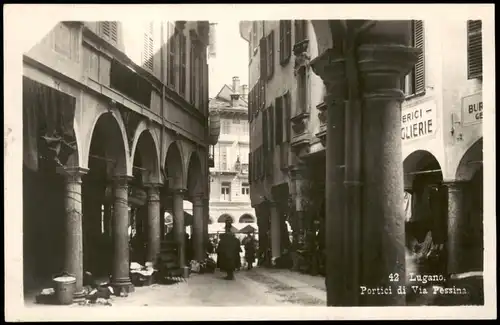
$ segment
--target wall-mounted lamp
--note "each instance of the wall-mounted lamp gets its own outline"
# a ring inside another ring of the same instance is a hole
[[[461,124],[460,117],[459,119],[456,115],[456,113],[452,112],[451,115],[451,128],[450,132],[452,136],[455,136],[455,132],[456,132],[455,126],[456,124],[460,125]],[[460,133],[456,135],[456,139],[459,140],[463,140],[462,133]]]

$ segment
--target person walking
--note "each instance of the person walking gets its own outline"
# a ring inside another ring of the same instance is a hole
[[[245,259],[248,265],[247,269],[250,270],[253,268],[253,264],[255,260],[256,248],[256,240],[255,240],[253,232],[252,233],[248,233],[246,238],[243,241],[244,246],[245,250]]]
[[[234,280],[234,271],[239,268],[241,263],[240,258],[241,247],[239,241],[231,231],[232,225],[230,220],[226,221],[225,228],[225,233],[220,236],[220,240],[217,249],[217,261],[219,266],[222,271],[227,273],[226,280]]]

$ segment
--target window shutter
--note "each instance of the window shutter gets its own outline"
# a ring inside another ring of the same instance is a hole
[[[268,132],[269,136],[268,137],[269,142],[268,144],[268,148],[271,152],[273,148],[275,140],[275,122],[276,124],[275,117],[275,109],[272,104],[268,109],[269,119],[268,129],[262,131],[264,132]]]
[[[264,151],[261,145],[260,150],[260,177],[261,179],[264,178],[265,173],[264,156]]]
[[[143,59],[143,63],[144,67],[150,70],[153,70],[153,40],[151,35],[147,33],[144,33],[144,38]]]
[[[285,44],[286,48],[286,56],[285,60],[287,61],[290,59],[291,55],[292,46],[291,41],[292,40],[291,33],[291,20],[287,20],[286,23],[286,40]]]
[[[267,54],[268,56],[267,49],[267,38],[262,38],[260,41],[259,47],[260,55],[260,76],[261,80],[265,80],[267,76]]]
[[[419,20],[413,21],[414,27],[414,47],[422,49],[417,62],[414,68],[415,94],[425,92],[425,45],[424,30],[423,21]]]
[[[274,47],[274,31],[275,30],[271,31],[267,38],[267,48],[268,54],[266,60],[267,58],[267,80],[269,80],[273,77],[274,71],[274,63],[275,59],[274,52],[275,54]]]
[[[281,65],[284,60],[284,47],[285,49],[284,43],[285,35],[284,22],[285,21],[281,20],[279,22],[279,57],[280,63]]]
[[[482,20],[467,20],[467,65],[468,79],[473,79],[482,77]]]
[[[284,97],[279,97],[276,99],[275,116],[275,144],[276,146],[282,143],[283,141],[283,101]]]
[[[106,21],[105,22],[101,22],[101,29],[102,35],[106,36],[109,40],[110,36],[110,31],[111,27],[110,26],[110,22]]]
[[[117,22],[110,22],[110,33],[111,39],[113,42],[117,42],[118,38],[118,29]]]
[[[269,146],[268,145],[268,137],[269,139],[268,129],[269,121],[268,123],[269,114],[269,110],[266,110],[262,111],[262,118],[261,116],[262,124],[262,141],[264,148],[264,150],[268,150]]]
[[[249,167],[248,171],[249,175],[248,176],[249,184],[251,184],[253,180],[253,170],[252,172],[253,166],[252,155],[251,151],[248,155],[248,159]]]
[[[291,116],[291,95],[289,91],[288,90],[284,97],[284,104],[285,122],[284,120],[285,126],[285,141],[288,142],[291,140],[291,124],[290,120]]]
[[[296,20],[294,21],[295,29],[295,43],[298,43],[307,38],[306,35],[306,20]]]

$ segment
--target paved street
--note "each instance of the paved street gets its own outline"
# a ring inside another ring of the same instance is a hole
[[[224,273],[217,272],[213,274],[193,274],[186,282],[170,285],[154,285],[146,287],[137,287],[135,291],[126,298],[112,297],[110,301],[113,306],[131,306],[135,307],[146,306],[162,307],[179,306],[207,306],[211,307],[226,306],[282,306],[287,305],[310,306],[326,306],[326,293],[324,283],[324,278],[295,273],[288,270],[272,270],[256,268],[250,271],[245,271],[236,272],[236,281],[228,281],[223,279]],[[111,307],[97,304],[91,306],[106,308]],[[70,307],[85,308],[76,304]],[[26,303],[33,306],[31,302]]]

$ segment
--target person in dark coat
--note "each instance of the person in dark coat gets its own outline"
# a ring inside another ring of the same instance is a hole
[[[225,229],[225,233],[220,236],[220,240],[217,249],[217,261],[219,266],[221,270],[227,273],[225,279],[230,280],[234,280],[234,271],[241,266],[240,254],[241,250],[240,242],[231,231],[231,221],[226,221]]]
[[[243,241],[244,246],[245,250],[245,259],[247,262],[248,266],[248,270],[250,270],[253,268],[253,264],[255,260],[256,248],[256,241],[253,233],[249,233],[245,239]]]

